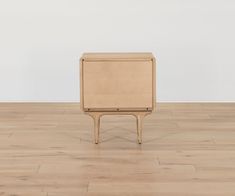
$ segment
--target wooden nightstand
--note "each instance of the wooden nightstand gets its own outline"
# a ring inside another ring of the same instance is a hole
[[[155,75],[156,69],[156,62],[154,56],[150,53],[84,53],[80,60],[80,93],[81,109],[86,113],[93,117],[94,121],[95,144],[99,143],[99,137],[100,117],[103,115],[123,114],[124,115],[134,115],[137,120],[137,130],[138,142],[142,144],[142,123],[144,116],[151,113],[155,109],[156,97],[156,79]]]

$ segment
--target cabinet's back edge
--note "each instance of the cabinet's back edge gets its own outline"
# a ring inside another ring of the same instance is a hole
[[[106,60],[104,61],[113,60],[151,60],[155,58],[153,54],[151,53],[84,53],[81,58],[82,60],[87,61],[97,61]]]

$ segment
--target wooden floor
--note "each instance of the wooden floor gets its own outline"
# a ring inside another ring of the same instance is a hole
[[[93,121],[89,116],[82,114],[79,108],[79,104],[30,104],[24,103],[18,104],[0,103],[0,196],[115,196],[218,196],[235,196],[235,104],[158,104],[156,113],[146,117],[144,121],[143,132],[143,144],[139,145],[136,141],[136,123],[134,117],[128,116],[103,116],[101,122],[101,143],[97,145],[93,144]]]

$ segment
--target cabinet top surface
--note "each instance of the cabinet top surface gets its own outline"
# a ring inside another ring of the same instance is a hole
[[[134,59],[143,60],[152,60],[154,57],[152,53],[84,53],[81,58],[81,59],[86,60],[117,60],[121,59],[126,60],[124,59],[131,60],[136,60]]]

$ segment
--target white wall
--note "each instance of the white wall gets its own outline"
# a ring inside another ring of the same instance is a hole
[[[159,101],[235,101],[235,0],[229,0],[94,0],[0,0],[0,101],[79,101],[79,71],[78,67],[80,54],[85,51],[96,52],[106,51],[111,52],[119,51],[123,52],[130,51],[152,51],[158,59],[157,76],[157,96]]]

